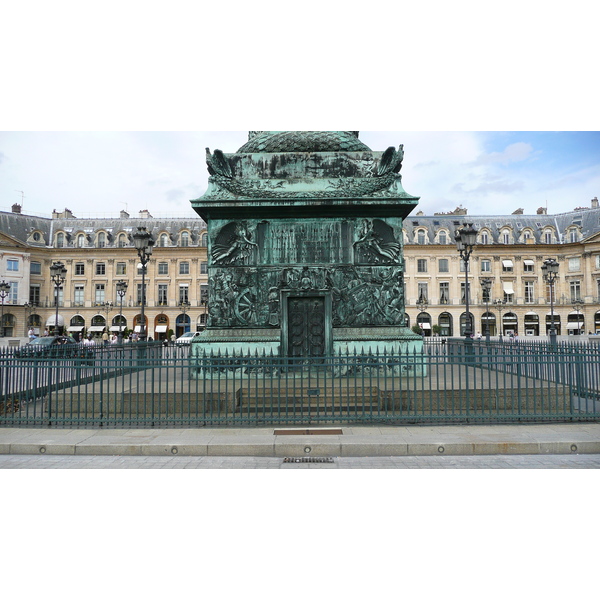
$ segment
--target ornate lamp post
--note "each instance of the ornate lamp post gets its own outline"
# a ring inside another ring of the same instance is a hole
[[[472,342],[472,327],[471,316],[469,310],[469,293],[468,270],[469,260],[474,248],[476,244],[477,236],[478,231],[474,228],[472,223],[468,224],[464,223],[462,228],[455,232],[455,240],[459,254],[464,263],[465,269],[465,298],[466,310],[465,333],[465,342],[469,343]]]
[[[541,268],[543,275],[543,279],[547,282],[550,287],[551,320],[551,324],[549,332],[550,343],[554,345],[556,344],[556,333],[554,317],[554,283],[558,276],[558,271],[559,263],[553,259],[546,259]]]
[[[25,302],[27,303],[24,303],[23,307],[25,311],[26,318],[25,323],[25,334],[27,335],[29,328],[33,326],[29,324],[29,321],[33,312],[37,307],[36,303]]]
[[[113,303],[109,301],[102,303],[102,310],[106,313],[105,324],[107,324],[105,326],[108,334],[109,330],[110,332],[109,325],[109,313],[110,311],[113,307]]]
[[[503,309],[506,304],[506,300],[502,300],[498,299],[494,301],[494,305],[495,305],[499,313],[499,325],[498,329],[499,335],[499,341],[502,341],[502,313]]]
[[[4,304],[5,298],[9,295],[11,287],[10,283],[3,280],[0,284],[0,294],[2,306],[1,318],[0,323],[0,337],[4,337],[5,328],[4,323]]]
[[[58,301],[59,291],[66,278],[67,269],[62,262],[58,261],[52,264],[50,268],[51,274],[51,279],[55,287],[55,306],[56,306],[54,335],[58,337],[58,322],[59,300]]]
[[[580,319],[579,317],[584,303],[582,300],[578,299],[572,302],[573,308],[577,313],[577,319],[578,335],[581,335]]]
[[[486,311],[485,334],[486,342],[490,342],[489,317],[489,303],[490,295],[492,284],[492,280],[488,278],[485,278],[481,280],[482,291],[483,290],[484,301],[486,305]]]
[[[134,245],[137,251],[142,267],[142,282],[141,305],[141,321],[139,338],[141,342],[146,340],[145,314],[146,294],[145,277],[147,266],[152,254],[153,247],[155,242],[150,233],[148,232],[146,227],[138,227],[137,232],[133,234]]]
[[[119,326],[118,343],[122,344],[123,342],[122,323],[123,319],[122,311],[123,305],[123,299],[126,293],[128,286],[127,282],[123,280],[119,280],[116,285],[116,290],[119,297],[120,309],[119,322]]]
[[[425,311],[426,311],[428,307],[428,303],[426,299],[422,296],[421,296],[416,304],[418,309],[419,309],[419,316]],[[423,338],[425,337],[425,333],[424,328],[423,329],[421,322],[420,324],[417,318],[417,321],[419,324],[421,328],[421,334]]]
[[[186,313],[192,305],[187,301],[182,301],[178,305],[184,316],[183,323],[184,332],[185,334],[186,318],[185,320],[186,314]]]

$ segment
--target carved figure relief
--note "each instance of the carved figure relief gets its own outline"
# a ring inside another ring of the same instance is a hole
[[[359,238],[354,244],[355,250],[355,263],[360,264],[382,264],[399,263],[401,254],[401,244],[394,238],[393,228],[380,219],[364,219],[361,223],[358,234]]]
[[[242,265],[250,263],[250,258],[258,245],[251,240],[251,236],[245,223],[241,222],[233,222],[224,226],[217,235],[212,248],[212,261],[214,265]]]

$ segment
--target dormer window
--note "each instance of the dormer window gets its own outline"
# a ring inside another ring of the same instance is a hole
[[[65,244],[65,236],[63,232],[57,234],[56,239],[56,244],[57,248],[63,248]]]
[[[106,246],[106,235],[104,232],[100,232],[98,235],[97,241],[99,249],[100,248],[102,248]]]
[[[446,231],[443,230],[439,232],[438,239],[440,244],[447,244],[447,236]]]
[[[167,247],[168,245],[168,235],[165,233],[164,233],[160,235],[159,242],[159,246],[162,247]]]
[[[181,233],[180,239],[180,243],[181,247],[188,247],[189,245],[189,234],[186,230]]]

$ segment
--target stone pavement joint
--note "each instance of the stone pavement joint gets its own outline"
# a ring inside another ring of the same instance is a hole
[[[251,457],[391,457],[414,456],[551,455],[600,454],[600,423],[579,423],[524,425],[376,426],[340,426],[342,433],[317,435],[304,433],[276,435],[276,428],[172,429],[48,429],[0,428],[0,454],[25,455],[136,456],[173,457],[177,456],[208,457],[246,456]]]

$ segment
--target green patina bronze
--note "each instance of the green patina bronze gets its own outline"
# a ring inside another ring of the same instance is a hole
[[[250,132],[248,142],[233,155],[207,149],[206,159],[210,175],[207,193],[191,204],[208,226],[209,317],[206,332],[192,344],[192,353],[268,350],[283,356],[324,356],[344,350],[361,352],[372,350],[402,351],[421,348],[422,340],[404,326],[402,224],[419,200],[403,191],[401,173],[403,146],[375,153],[358,139],[358,132]]]

